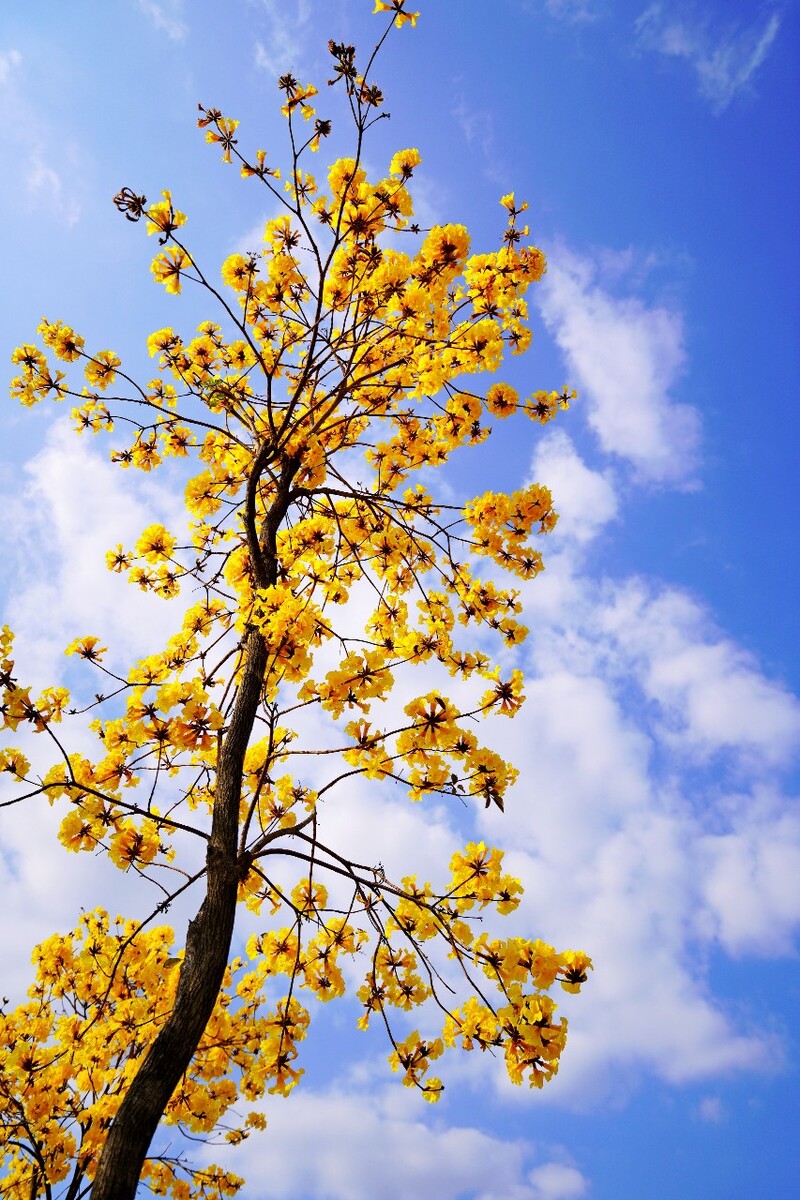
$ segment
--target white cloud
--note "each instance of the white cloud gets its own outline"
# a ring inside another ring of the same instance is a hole
[[[27,667],[41,687],[63,671],[63,647],[76,636],[94,632],[115,649],[115,658],[120,664],[154,650],[179,624],[178,607],[130,586],[123,578],[106,570],[105,552],[121,541],[130,546],[146,525],[158,519],[173,527],[183,520],[182,500],[158,480],[125,472],[102,457],[85,438],[77,438],[66,419],[52,426],[41,451],[26,466],[27,481],[19,494],[6,498],[7,511],[15,515],[0,531],[6,557],[16,563],[15,587],[6,607],[7,620],[17,632],[20,646],[26,646]]]
[[[547,1163],[534,1169],[530,1174],[529,1178],[534,1187],[537,1200],[574,1200],[587,1194],[587,1180],[578,1170],[573,1167],[557,1163]]]
[[[19,51],[15,49],[11,49],[0,53],[0,84],[5,83],[11,76],[13,72],[22,62],[22,57]]]
[[[57,840],[58,827],[64,815],[63,807],[50,807],[42,797],[1,811],[2,846],[0,850],[0,889],[6,909],[14,914],[14,920],[5,922],[2,937],[3,974],[2,992],[16,1003],[22,1001],[35,973],[30,963],[33,947],[55,931],[66,932],[75,926],[80,912],[102,904],[112,915],[122,911],[129,919],[144,915],[163,897],[152,888],[144,892],[139,878],[133,873],[122,874],[105,855],[68,854]],[[36,770],[46,770],[60,756],[51,744],[29,738],[23,749]],[[72,749],[92,753],[86,737],[74,737],[74,730],[69,741]],[[169,921],[180,931],[183,904]],[[22,740],[18,735],[14,740],[18,745]],[[8,798],[5,787],[3,800]]]
[[[642,479],[658,483],[691,484],[698,459],[699,421],[695,408],[671,400],[670,393],[684,365],[683,327],[679,314],[662,306],[650,307],[636,296],[617,298],[603,287],[596,264],[561,248],[539,294],[543,318],[565,356],[571,376],[581,393],[578,403],[586,405],[588,420],[603,450],[629,461]]]
[[[619,668],[637,678],[648,701],[655,704],[666,729],[661,732],[669,742],[679,738],[683,751],[690,750],[695,754],[710,755],[726,749],[737,755],[753,755],[766,765],[786,762],[796,753],[800,739],[800,702],[778,683],[765,677],[753,657],[719,633],[707,611],[691,596],[674,588],[651,589],[640,580],[629,580],[615,587],[607,604],[594,613],[615,654],[620,655]]]
[[[598,576],[584,564],[594,495],[600,521],[614,511],[613,480],[589,469],[560,430],[546,436],[534,459],[533,474],[553,485],[567,521],[551,535],[545,575],[525,587],[526,611],[534,630],[527,654],[527,703],[515,721],[505,724],[498,749],[520,768],[520,778],[503,816],[491,811],[478,819],[485,839],[514,847],[507,866],[526,882],[524,906],[509,922],[521,935],[534,932],[559,946],[581,946],[593,955],[596,969],[580,998],[566,1001],[571,1023],[570,1041],[557,1079],[544,1093],[546,1100],[582,1107],[613,1095],[619,1103],[648,1072],[673,1083],[781,1067],[784,1049],[762,1019],[755,1037],[740,1005],[727,1006],[710,987],[703,964],[711,950],[767,957],[791,954],[800,923],[800,812],[780,787],[779,774],[800,752],[800,702],[723,632],[700,602],[681,589],[636,578],[615,580]],[[501,1095],[524,1103],[498,1070],[496,1079]],[[467,1073],[471,1083],[486,1074],[472,1065]]]
[[[709,837],[703,818],[693,816],[692,797],[659,782],[654,768],[659,746],[637,718],[636,705],[626,708],[610,683],[599,678],[550,673],[530,684],[521,729],[510,732],[506,749],[521,771],[521,781],[507,803],[505,819],[483,818],[484,837],[516,847],[507,860],[509,869],[526,881],[522,910],[510,922],[514,932],[534,932],[562,948],[579,946],[590,951],[596,968],[579,1000],[568,1003],[572,1032],[559,1075],[545,1097],[583,1108],[613,1094],[618,1102],[646,1071],[674,1083],[753,1067],[753,1035],[739,1028],[707,988],[701,959],[690,950],[700,936],[698,909],[708,910],[701,874]],[[760,1069],[780,1061],[777,1044],[758,1036]],[[745,889],[767,925],[773,915],[758,898],[759,879],[754,878]],[[717,926],[708,921],[703,941],[713,944]],[[795,904],[790,918],[795,927],[800,919],[800,904]],[[503,1080],[500,1089],[513,1095]]]
[[[753,78],[763,63],[777,35],[781,23],[778,13],[774,11],[765,19],[746,27],[732,25],[721,31],[713,30],[706,19],[685,20],[666,11],[662,3],[653,3],[639,16],[635,28],[641,48],[686,60],[695,71],[700,91],[716,113],[724,111],[738,94],[749,90]]]
[[[16,632],[15,651],[20,680],[34,689],[63,682],[69,663],[63,648],[76,636],[93,633],[112,649],[107,664],[127,670],[132,661],[159,648],[180,623],[181,601],[168,603],[142,593],[105,567],[105,551],[121,540],[130,545],[147,525],[158,519],[175,528],[183,513],[179,498],[159,480],[121,470],[102,457],[90,439],[76,437],[65,419],[50,427],[42,449],[30,460],[20,478],[8,480],[2,499],[7,518],[0,529],[0,542],[11,588],[1,619]],[[31,980],[30,953],[33,945],[54,930],[72,928],[81,908],[101,904],[132,917],[146,912],[163,897],[132,874],[121,874],[105,856],[65,853],[56,836],[64,808],[50,805],[41,797],[1,811],[0,890],[16,919],[3,928],[4,990],[19,998]],[[45,772],[60,755],[45,737],[19,732],[10,740],[24,751],[37,771]],[[98,743],[79,719],[67,721],[59,732],[68,736],[70,749],[92,756]],[[88,668],[73,673],[75,698],[91,696],[99,684]],[[180,932],[185,909],[195,898],[188,895],[171,916]],[[3,801],[13,794],[3,787]]]
[[[793,953],[793,937],[800,912],[800,810],[791,811],[781,797],[762,795],[749,804],[740,800],[735,806],[729,831],[716,835],[709,834],[699,839],[698,856],[702,893],[711,923],[711,931],[730,954],[768,957]]]
[[[413,1200],[428,1195],[441,1200],[571,1200],[586,1193],[586,1179],[575,1169],[551,1161],[529,1170],[532,1148],[524,1142],[492,1137],[475,1128],[446,1124],[416,1096],[405,1093],[398,1085],[366,1093],[352,1084],[324,1092],[296,1091],[287,1103],[275,1102],[267,1107],[267,1133],[252,1137],[240,1150],[213,1152],[216,1161],[245,1176],[250,1200],[290,1200],[324,1196],[328,1200]],[[309,1131],[313,1131],[313,1153],[309,1153]]]
[[[507,730],[503,748],[521,770],[521,778],[503,816],[483,815],[484,835],[516,847],[508,866],[526,880],[526,895],[514,928],[536,931],[557,945],[581,945],[594,956],[596,970],[580,999],[570,1003],[572,1037],[549,1099],[580,1105],[614,1093],[619,1100],[645,1069],[673,1082],[781,1066],[783,1049],[761,1021],[756,1055],[749,1026],[712,993],[702,963],[714,946],[734,955],[790,955],[800,922],[800,812],[774,781],[777,770],[800,751],[800,704],[784,687],[764,675],[758,663],[719,631],[705,608],[683,591],[638,580],[604,581],[578,569],[576,543],[557,529],[546,575],[525,590],[534,632],[528,663],[527,705]],[[577,471],[579,497],[586,486]]]
[[[166,0],[162,3],[158,3],[154,0],[138,0],[138,4],[141,11],[150,18],[156,28],[163,32],[170,40],[179,41],[185,38],[187,31],[187,25],[179,18],[183,8],[183,0]]]
[[[531,474],[533,478],[550,488],[559,517],[558,528],[560,536],[585,542],[595,537],[601,528],[616,517],[618,507],[616,495],[609,474],[591,470],[578,455],[570,438],[561,430],[555,430],[542,437],[538,443],[533,461]]]

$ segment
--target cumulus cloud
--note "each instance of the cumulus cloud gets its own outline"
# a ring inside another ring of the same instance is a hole
[[[532,930],[557,945],[589,948],[597,968],[579,1001],[569,1004],[572,1030],[568,1052],[547,1098],[584,1108],[612,1095],[619,1103],[648,1071],[674,1083],[780,1062],[780,1051],[775,1042],[742,1029],[708,989],[700,957],[691,952],[700,940],[713,945],[719,927],[705,894],[702,867],[712,837],[704,818],[693,816],[692,796],[660,779],[655,765],[661,748],[607,680],[564,673],[541,676],[529,686],[524,728],[509,735],[508,751],[521,769],[521,782],[507,803],[502,839],[516,848],[508,857],[509,868],[527,883],[523,906],[511,923],[520,932]],[[753,877],[751,902],[758,908],[762,928],[769,927],[774,912],[758,898],[760,881]],[[800,906],[785,897],[784,922],[798,926]],[[489,815],[482,822],[486,839],[502,835]],[[715,901],[724,907],[727,896],[715,895]],[[501,1091],[513,1094],[498,1075]],[[699,910],[709,919],[701,930]]]
[[[800,811],[796,802],[790,808],[782,796],[762,793],[752,799],[732,798],[730,825],[725,832],[716,835],[708,834],[699,839],[697,856],[705,911],[710,921],[710,931],[731,955],[767,957],[793,954],[793,936],[800,912]]]
[[[159,648],[180,623],[180,601],[169,605],[134,588],[105,567],[105,551],[121,540],[130,546],[147,525],[157,520],[179,530],[182,517],[181,498],[159,480],[123,472],[101,455],[89,439],[77,439],[66,419],[51,425],[41,450],[15,475],[3,480],[2,498],[6,519],[0,528],[0,546],[13,587],[3,606],[2,620],[16,632],[15,654],[20,680],[34,689],[69,682],[76,699],[89,698],[98,686],[90,667],[73,667],[68,681],[64,677],[74,660],[65,659],[64,648],[74,637],[93,633],[111,648],[107,664],[126,673],[132,661]],[[65,853],[56,836],[64,811],[40,798],[1,811],[0,890],[15,918],[3,930],[4,991],[18,999],[31,981],[30,953],[33,946],[52,931],[71,929],[81,909],[101,905],[127,916],[145,915],[163,896],[153,887],[144,887],[133,873],[121,874],[106,857]],[[60,755],[49,739],[19,729],[12,739],[31,760],[34,772],[45,772]],[[80,721],[72,720],[68,728],[69,750],[91,756],[97,753],[97,740]],[[170,914],[179,931],[194,898],[188,895]],[[3,801],[10,799],[10,790],[3,788]]]
[[[30,960],[33,947],[56,931],[65,933],[73,928],[81,911],[101,905],[113,914],[122,912],[128,917],[144,916],[161,898],[154,888],[143,896],[140,880],[132,873],[122,875],[107,858],[66,853],[57,838],[58,828],[65,811],[41,798],[2,811],[2,845],[0,849],[0,888],[7,911],[15,916],[4,924],[2,939],[3,971],[2,992],[15,1003],[22,1002],[35,974]],[[29,738],[23,749],[36,770],[47,770],[59,756],[51,744]],[[76,752],[93,752],[85,737],[72,735],[69,744]],[[172,922],[180,929],[181,910],[172,914]],[[3,800],[8,799],[7,789],[3,788]],[[24,740],[16,735],[17,745]]]
[[[775,10],[770,15],[747,26],[730,25],[721,30],[713,28],[707,19],[683,19],[666,10],[662,3],[653,3],[636,20],[636,34],[641,48],[686,61],[695,72],[700,92],[717,114],[723,112],[736,96],[750,89],[754,77],[764,62],[780,28],[780,17]]]
[[[6,499],[6,511],[13,515],[0,532],[6,556],[15,563],[16,585],[7,605],[7,618],[27,650],[27,666],[40,686],[52,682],[54,673],[61,674],[63,647],[76,636],[94,632],[114,647],[120,663],[152,651],[175,629],[176,609],[151,595],[145,595],[105,568],[105,552],[121,541],[131,545],[146,525],[156,520],[179,527],[183,519],[182,499],[159,481],[125,475],[85,440],[77,439],[66,420],[52,426],[41,450],[27,465],[21,490]]]
[[[641,479],[658,484],[692,484],[699,456],[699,421],[696,409],[673,400],[670,393],[683,369],[685,357],[682,320],[678,313],[663,306],[649,306],[636,295],[618,297],[602,286],[596,261],[561,248],[549,270],[540,293],[540,306],[545,323],[564,354],[571,375],[579,389],[589,422],[603,450],[631,463]]]
[[[594,613],[619,659],[617,666],[637,679],[647,700],[656,705],[664,739],[674,744],[679,737],[682,749],[706,756],[725,750],[738,757],[752,755],[765,764],[783,764],[795,756],[800,740],[800,702],[779,683],[765,677],[753,657],[717,630],[709,613],[691,595],[670,587],[652,588],[640,580],[631,579],[615,587],[606,605]]]
[[[572,1200],[587,1193],[587,1181],[576,1168],[549,1161],[531,1168],[531,1160],[540,1157],[528,1143],[489,1136],[476,1128],[426,1119],[431,1110],[422,1111],[416,1098],[395,1088],[366,1092],[353,1085],[315,1093],[298,1090],[287,1104],[276,1101],[267,1108],[268,1130],[233,1152],[215,1151],[215,1160],[246,1176],[248,1196],[255,1200],[297,1200],[325,1196],[327,1200],[415,1200],[422,1196],[434,1196],[439,1200]],[[313,1131],[313,1153],[309,1153],[309,1131]]]
[[[492,812],[479,817],[484,836],[515,847],[508,866],[527,882],[525,900],[513,920],[520,933],[533,929],[555,944],[589,947],[597,969],[579,1001],[566,1001],[573,1015],[570,1047],[547,1098],[580,1106],[613,1096],[620,1101],[647,1071],[675,1084],[745,1070],[778,1068],[784,1050],[761,1022],[758,1034],[711,990],[702,965],[711,950],[760,956],[790,955],[800,922],[800,810],[781,786],[781,773],[800,752],[800,703],[780,682],[768,677],[756,659],[724,634],[701,602],[684,590],[638,577],[612,579],[592,570],[585,553],[594,502],[600,517],[613,511],[613,480],[589,468],[561,432],[546,437],[534,457],[534,474],[554,486],[567,520],[552,533],[545,575],[525,588],[526,610],[535,629],[527,653],[527,705],[505,730],[501,750],[520,767],[520,779],[501,819]],[[497,1072],[501,1094],[514,1095]]]

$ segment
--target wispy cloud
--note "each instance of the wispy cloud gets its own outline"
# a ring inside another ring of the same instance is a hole
[[[277,77],[289,70],[296,71],[303,69],[311,10],[309,0],[301,0],[289,6],[279,0],[261,0],[259,7],[263,10],[269,25],[266,39],[256,41],[254,52],[256,66]]]
[[[494,115],[487,110],[476,108],[462,93],[453,109],[453,115],[467,143],[478,156],[484,176],[488,179],[504,186],[508,183],[508,172],[498,152]]]
[[[600,16],[597,5],[597,0],[516,0],[522,10],[537,15],[543,11],[554,18],[572,24],[578,25],[597,20]]]
[[[69,194],[61,175],[44,157],[40,150],[33,150],[28,156],[24,178],[26,191],[33,202],[41,205],[50,211],[59,214],[67,226],[74,226],[79,219],[81,207],[76,197]]]
[[[696,75],[700,91],[717,114],[723,112],[737,95],[749,89],[754,76],[764,62],[780,28],[780,16],[774,11],[764,20],[747,25],[729,25],[723,29],[714,29],[708,19],[676,16],[667,11],[662,3],[653,3],[639,16],[635,25],[639,46],[643,49],[682,59],[689,63]]]
[[[7,51],[0,52],[0,84],[4,83],[11,77],[12,73],[22,62],[22,57],[19,51],[15,49],[11,49]]]
[[[0,52],[0,86],[3,91],[4,122],[0,134],[0,151],[8,168],[0,181],[0,206],[14,209],[21,204],[40,215],[46,214],[61,224],[73,226],[80,218],[81,206],[75,185],[67,180],[81,179],[81,165],[75,143],[69,140],[60,144],[56,131],[48,126],[34,105],[25,95],[23,85],[23,56],[15,49]]]
[[[713,1096],[709,1096],[703,1098],[698,1105],[697,1110],[697,1115],[702,1121],[713,1124],[721,1124],[724,1119],[724,1111],[719,1097]]]
[[[609,275],[600,271],[597,259],[575,255],[562,247],[549,269],[539,301],[545,322],[565,355],[572,380],[578,385],[591,425],[603,450],[631,462],[641,478],[657,483],[691,485],[699,461],[699,419],[695,408],[675,402],[670,395],[685,363],[681,314],[664,306],[649,306],[635,294],[619,297],[601,285]]]
[[[556,18],[565,20],[571,23],[582,23],[595,20],[599,15],[592,0],[546,0],[547,11]]]
[[[158,30],[162,31],[171,40],[178,41],[184,39],[187,33],[187,27],[181,16],[183,5],[183,0],[165,0],[161,4],[155,0],[138,0],[138,4],[141,11],[148,16]]]

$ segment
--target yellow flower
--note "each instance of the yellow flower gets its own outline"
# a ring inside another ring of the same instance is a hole
[[[223,280],[226,284],[238,291],[247,291],[251,288],[256,272],[256,266],[255,259],[237,253],[229,256],[222,265],[221,272]]]
[[[354,159],[345,157],[339,159],[333,164],[328,173],[328,182],[334,196],[339,197],[347,190],[353,190],[359,187],[366,179],[366,173],[361,167],[357,167]]]
[[[171,193],[168,189],[162,191],[163,200],[153,204],[147,212],[148,219],[146,227],[148,235],[159,231],[166,238],[176,229],[183,225],[187,219],[185,214],[173,208]]]
[[[38,330],[46,343],[62,361],[74,361],[81,356],[84,344],[84,339],[78,335],[68,326],[59,321],[52,323],[43,318]]]
[[[178,294],[181,290],[181,275],[193,265],[189,256],[182,247],[171,247],[156,256],[151,265],[151,271],[156,281],[164,284],[166,291],[170,294]]]
[[[418,150],[413,148],[396,152],[391,161],[390,166],[390,175],[398,175],[405,179],[410,178],[414,169],[422,160]]]
[[[116,379],[116,370],[121,364],[119,357],[111,351],[99,351],[95,356],[87,361],[85,368],[85,376],[89,384],[104,390]]]
[[[506,417],[517,410],[519,406],[519,396],[515,389],[506,384],[499,383],[491,386],[486,395],[486,406],[492,414],[499,417]]]
[[[147,342],[148,353],[152,356],[159,352],[169,351],[181,345],[181,338],[170,328],[164,328],[153,333],[148,337]]]
[[[501,198],[500,204],[505,207],[512,216],[519,214],[527,210],[529,206],[527,202],[522,202],[518,208],[516,205],[514,192],[511,192]]]
[[[39,374],[46,369],[47,363],[45,356],[36,346],[27,343],[14,349],[11,356],[12,363],[21,364],[26,377],[30,377]]]
[[[222,162],[231,163],[231,151],[236,142],[234,134],[239,122],[236,120],[225,117],[220,114],[215,118],[215,129],[208,128],[206,132],[206,142],[213,144],[220,144],[223,148]],[[206,123],[199,120],[198,124]]]
[[[131,562],[130,556],[124,550],[122,544],[118,544],[114,549],[106,552],[106,564],[109,570],[120,573],[124,570],[129,569]]]
[[[5,771],[19,778],[25,778],[30,770],[30,764],[26,757],[18,750],[13,748],[0,751],[0,771]]]
[[[136,543],[136,552],[148,562],[154,563],[168,559],[172,556],[177,540],[161,524],[154,524],[146,528],[140,536]]]
[[[99,638],[92,636],[88,636],[76,639],[65,649],[65,654],[69,656],[76,654],[91,661],[100,661],[102,657],[107,651],[107,647],[99,646]]]
[[[406,0],[375,0],[375,7],[373,10],[373,14],[385,12],[393,12],[396,14],[394,22],[397,27],[401,27],[405,23],[410,23],[412,27],[416,25],[420,12],[406,12],[404,6]]]

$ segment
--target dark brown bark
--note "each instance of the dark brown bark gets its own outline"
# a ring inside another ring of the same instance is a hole
[[[203,903],[187,930],[185,952],[174,1006],[132,1082],[110,1128],[91,1193],[93,1200],[133,1200],[148,1149],[168,1102],[191,1061],[214,1008],[229,957],[234,924],[238,890],[237,835],[243,761],[260,698],[266,661],[264,638],[252,631],[248,638],[244,668],[230,724],[220,754],[211,834],[207,854],[207,890]]]
[[[189,923],[175,1004],[128,1089],[107,1136],[91,1192],[92,1200],[133,1200],[147,1153],[168,1101],[189,1066],[212,1013],[228,963],[234,927],[240,869],[237,840],[244,759],[259,705],[268,658],[264,637],[252,628],[247,636],[243,668],[231,717],[219,753],[211,834],[207,851],[206,895],[196,917]],[[253,568],[258,587],[275,583],[277,577],[276,534],[288,508],[290,480],[296,464],[286,464],[280,488],[265,519],[260,544],[252,536],[254,493],[266,454],[258,454],[248,490],[247,512]]]

